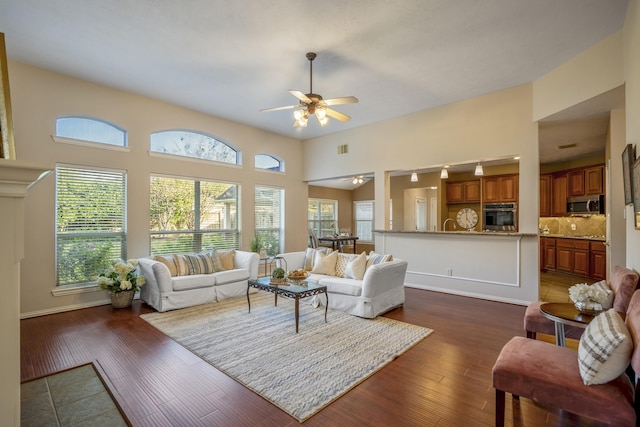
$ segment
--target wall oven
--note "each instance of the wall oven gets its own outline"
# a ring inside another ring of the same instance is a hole
[[[487,231],[506,232],[510,232],[517,231],[517,203],[489,203],[483,205],[483,229]]]

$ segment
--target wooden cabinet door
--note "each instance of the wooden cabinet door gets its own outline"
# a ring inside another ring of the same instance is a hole
[[[604,194],[604,187],[603,180],[604,170],[604,166],[601,165],[585,169],[585,195],[593,195]]]
[[[601,280],[606,279],[606,248],[603,242],[590,242],[590,277],[597,280]]]
[[[554,174],[553,177],[552,200],[552,216],[566,216],[567,182],[567,173],[561,174]]]
[[[545,269],[555,270],[557,268],[556,265],[556,249],[555,245],[545,245],[545,252],[544,256],[545,262]]]
[[[446,182],[446,195],[447,203],[464,203],[464,185],[460,182]]]
[[[487,177],[482,179],[482,197],[484,203],[496,203],[500,201],[500,192],[499,181],[498,177]]]
[[[552,209],[551,208],[552,200],[551,202],[552,186],[552,176],[549,174],[540,175],[540,186],[539,190],[540,194],[540,217],[547,217],[551,216]]]
[[[573,249],[565,247],[556,247],[556,269],[570,273],[573,272]]]
[[[581,250],[575,249],[573,255],[573,273],[584,276],[590,276],[589,261],[589,250]]]
[[[472,180],[470,181],[466,181],[463,183],[464,189],[464,198],[467,203],[480,203],[480,180]]]
[[[500,202],[518,202],[518,175],[510,175],[508,176],[502,176],[498,178],[498,183],[500,191]]]
[[[568,173],[568,194],[573,197],[576,196],[583,196],[585,193],[585,171],[581,169],[582,170],[573,170]]]

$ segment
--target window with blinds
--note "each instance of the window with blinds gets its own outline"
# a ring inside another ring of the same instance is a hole
[[[312,231],[319,237],[326,236],[330,236],[337,233],[338,213],[338,204],[337,200],[319,199],[308,199],[308,228]]]
[[[283,224],[284,216],[283,212],[284,202],[284,189],[272,187],[260,186],[255,186],[255,231],[256,237],[260,238],[269,256],[273,256],[283,252]]]
[[[358,201],[354,203],[354,217],[356,234],[359,238],[360,241],[373,241],[374,215],[374,201]]]
[[[81,284],[91,282],[110,265],[113,260],[126,259],[126,176],[125,172],[58,166],[56,173],[56,285]]]
[[[238,249],[239,235],[237,220],[238,193],[239,189],[238,185],[226,183],[159,176],[152,176],[150,184],[150,255],[173,253],[186,253],[208,251],[214,248],[223,249]]]

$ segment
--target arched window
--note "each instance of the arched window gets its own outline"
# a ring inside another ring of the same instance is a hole
[[[207,134],[184,130],[169,130],[167,131],[162,131],[151,134],[150,141],[150,150],[153,152],[187,157],[232,164],[239,164],[240,158],[238,151],[227,144],[218,140]]]
[[[102,120],[88,117],[76,116],[66,116],[56,118],[56,136],[59,137],[123,147],[127,145],[127,132],[123,129],[115,125]]]
[[[255,169],[262,169],[267,170],[284,172],[284,162],[276,157],[272,155],[266,154],[257,154],[255,157]]]

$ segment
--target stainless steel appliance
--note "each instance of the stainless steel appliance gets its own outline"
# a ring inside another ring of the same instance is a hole
[[[570,214],[582,215],[586,214],[590,215],[595,214],[604,214],[604,195],[590,195],[592,196],[573,197],[567,199],[567,213]]]
[[[506,232],[517,231],[517,203],[491,203],[483,205],[483,229],[487,231]]]

